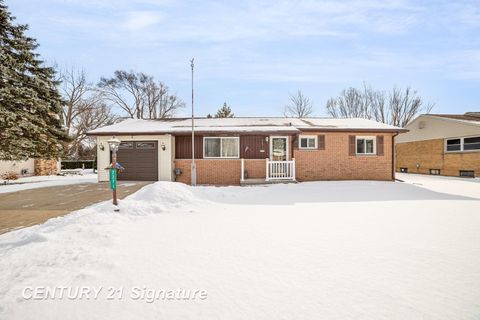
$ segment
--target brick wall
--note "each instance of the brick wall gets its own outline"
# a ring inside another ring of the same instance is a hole
[[[41,176],[50,175],[56,175],[57,173],[57,165],[58,161],[53,159],[54,160],[39,159],[35,159],[34,162],[34,167],[35,175]]]
[[[459,176],[459,170],[474,170],[476,176],[480,176],[480,152],[466,152],[444,153],[444,139],[434,139],[429,140],[403,143],[396,144],[396,170],[400,172],[400,168],[407,168],[409,173],[414,173],[429,174],[429,169],[440,169],[441,175],[452,176]],[[418,168],[416,167],[417,163],[421,166]]]
[[[266,159],[245,159],[244,162],[244,168],[248,173],[248,178],[265,178],[266,176]]]
[[[333,180],[392,180],[392,135],[389,133],[376,134],[368,133],[321,133],[323,132],[313,133],[308,132],[308,135],[312,135],[325,134],[325,150],[302,150],[295,148],[293,152],[296,163],[296,175],[298,181]],[[366,136],[384,136],[384,156],[349,156],[349,135]]]
[[[241,159],[199,159],[195,161],[197,169],[197,184],[202,185],[202,184],[217,185],[239,185],[241,176]],[[176,181],[191,184],[191,160],[183,159],[176,159],[174,167],[182,169],[182,174],[177,177]]]
[[[309,135],[325,134],[325,150],[300,150],[294,147],[293,152],[296,163],[296,175],[298,181],[335,180],[392,180],[392,137],[391,133],[377,134],[384,136],[384,156],[349,156],[349,135],[368,136],[376,136],[371,133],[309,133]],[[197,159],[197,184],[228,185],[239,185],[241,176],[241,159]],[[248,178],[265,178],[265,159],[245,159],[245,169],[248,173]],[[175,168],[182,169],[182,174],[178,176],[176,181],[191,184],[191,159],[175,159]]]

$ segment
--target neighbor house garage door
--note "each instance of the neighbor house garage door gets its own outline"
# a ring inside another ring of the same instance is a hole
[[[154,181],[158,180],[158,146],[156,141],[123,141],[120,146],[117,155],[117,162],[125,168],[125,170],[118,173],[118,180],[137,180]]]

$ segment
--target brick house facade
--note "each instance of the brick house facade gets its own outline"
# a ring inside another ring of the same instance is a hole
[[[463,115],[422,115],[407,125],[408,133],[404,133],[398,136],[395,148],[396,154],[396,172],[403,172],[425,174],[436,174],[448,176],[480,176],[480,113],[467,113]]]
[[[394,179],[393,139],[402,129],[364,119],[335,119],[313,118],[304,119],[288,118],[232,118],[228,119],[198,119],[193,149],[195,154],[196,174],[196,183],[203,185],[238,185],[254,180],[271,182],[276,181],[356,180],[379,180],[390,181]],[[187,119],[171,120],[164,121],[132,120],[122,128],[122,123],[89,133],[97,136],[97,144],[105,149],[107,139],[114,135],[129,148],[119,149],[118,160],[122,164],[122,152],[128,160],[129,177],[135,177],[135,163],[131,160],[138,158],[142,154],[140,149],[136,152],[135,145],[151,143],[151,148],[157,148],[155,160],[139,159],[139,172],[145,173],[145,164],[149,161],[158,161],[158,169],[155,163],[155,175],[158,170],[158,180],[168,180],[191,184],[192,144],[191,130]],[[108,165],[108,150],[99,150],[99,168]],[[109,178],[99,170],[99,180],[104,181]],[[157,132],[150,128],[159,123]],[[144,129],[138,132],[132,131],[132,127],[138,130]],[[184,126],[180,131],[179,124]]]

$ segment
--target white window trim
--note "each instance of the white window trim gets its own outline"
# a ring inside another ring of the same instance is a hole
[[[377,154],[376,145],[376,136],[356,136],[355,143],[355,151],[356,155],[362,156],[363,155],[368,156],[372,156]],[[357,150],[357,146],[358,140],[373,140],[373,153],[358,153]]]
[[[289,161],[290,157],[289,137],[287,136],[270,136],[269,141],[269,157],[271,161],[273,157],[273,138],[285,138],[286,140],[286,161]]]
[[[447,153],[471,152],[480,152],[480,149],[474,150],[464,150],[464,139],[466,138],[470,138],[479,137],[479,135],[474,135],[470,136],[459,137],[445,138],[444,141],[444,152]],[[452,151],[447,150],[447,141],[450,140],[457,140],[455,139],[460,139],[460,150],[450,150]]]
[[[220,136],[211,136],[205,137],[204,135],[203,140],[203,158],[206,159],[239,159],[240,157],[240,144],[239,137],[229,136],[222,137]],[[222,144],[221,140],[223,139],[235,139],[238,141],[237,148],[237,152],[238,156],[228,157],[222,157]],[[205,140],[208,139],[212,139],[210,138],[215,138],[220,139],[220,156],[218,157],[209,157],[205,155],[205,145],[206,147]]]
[[[318,136],[314,135],[300,135],[299,138],[298,145],[299,149],[304,150],[313,150],[318,149]],[[314,147],[308,147],[308,143],[307,142],[307,147],[302,147],[301,144],[301,139],[314,139]]]

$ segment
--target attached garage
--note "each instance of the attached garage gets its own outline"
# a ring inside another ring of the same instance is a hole
[[[158,181],[158,145],[157,141],[122,141],[117,152],[117,162],[126,169],[118,173],[118,180],[128,180],[151,181]]]

